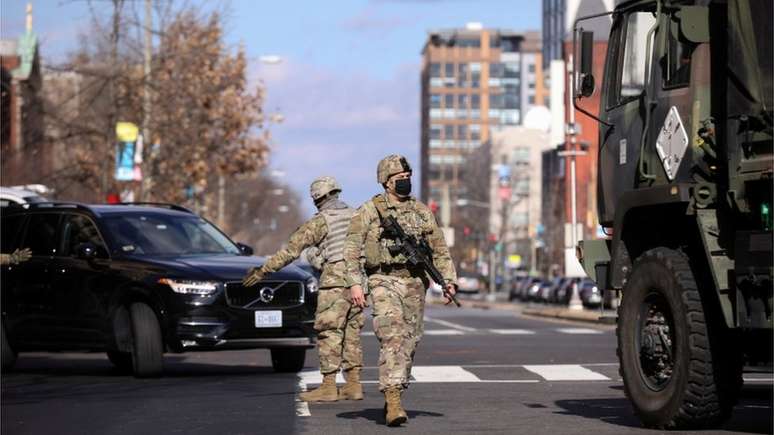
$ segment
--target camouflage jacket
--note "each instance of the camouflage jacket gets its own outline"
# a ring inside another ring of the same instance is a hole
[[[355,213],[351,221],[344,250],[344,257],[346,264],[346,277],[348,286],[362,282],[361,258],[364,258],[366,270],[406,266],[407,259],[401,254],[394,256],[389,253],[389,246],[393,244],[393,240],[381,238],[382,228],[376,205],[381,204],[381,209],[389,215],[393,215],[407,234],[421,237],[426,239],[433,251],[433,262],[447,283],[457,283],[456,271],[443,235],[432,213],[427,206],[412,197],[403,202],[391,202],[385,194],[380,194],[363,204]],[[427,276],[422,278],[427,282]]]
[[[324,217],[321,213],[317,213],[310,220],[303,224],[291,235],[286,247],[269,257],[261,268],[263,274],[271,273],[279,270],[299,257],[304,249],[320,245],[328,234],[328,228]],[[346,287],[344,260],[335,262],[323,262],[319,288]],[[338,204],[346,206],[343,202]]]

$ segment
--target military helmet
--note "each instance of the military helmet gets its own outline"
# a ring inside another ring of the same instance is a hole
[[[318,178],[313,181],[310,187],[310,193],[313,200],[316,201],[320,199],[333,192],[339,192],[342,190],[340,185],[333,177],[327,176],[323,176]]]
[[[377,172],[377,179],[380,184],[384,184],[393,175],[403,172],[413,172],[407,160],[404,156],[392,154],[384,158],[378,163]]]

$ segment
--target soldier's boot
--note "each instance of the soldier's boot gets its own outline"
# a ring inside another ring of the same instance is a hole
[[[338,393],[336,385],[336,373],[331,373],[323,375],[323,383],[317,388],[311,391],[305,392],[300,394],[299,397],[301,401],[310,402],[333,402],[338,400]]]
[[[346,384],[339,389],[339,400],[362,400],[364,397],[362,386],[360,382],[360,367],[356,367],[344,372]]]
[[[396,427],[394,426],[399,426],[407,421],[407,415],[401,404],[401,397],[402,389],[398,387],[389,387],[384,391],[385,397],[385,418],[387,426]]]

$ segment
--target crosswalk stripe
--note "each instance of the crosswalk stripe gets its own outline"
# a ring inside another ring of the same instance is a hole
[[[424,331],[424,335],[431,335],[435,336],[438,335],[463,335],[464,333],[463,331],[451,329],[446,329],[444,330],[426,330]]]
[[[461,382],[480,382],[480,379],[472,373],[458,366],[417,366],[412,368],[411,372],[412,376],[416,382],[440,382],[444,383]]]
[[[300,400],[298,396],[296,398],[296,415],[300,417],[307,417],[311,416],[309,408],[308,403]],[[299,377],[298,388],[299,393],[307,391],[306,386],[306,382],[304,382],[303,378]]]
[[[609,378],[601,374],[578,365],[566,364],[558,365],[525,365],[524,368],[540,376],[549,381],[565,381],[588,380],[609,380]]]
[[[489,329],[488,331],[492,333],[504,335],[531,335],[535,334],[535,331],[522,329]]]
[[[322,384],[322,374],[317,370],[305,370],[298,373],[299,379],[299,384],[303,383],[304,385],[313,384]],[[336,381],[338,384],[342,384],[346,382],[341,372],[339,372],[336,377]]]
[[[462,325],[443,320],[431,318],[425,316],[423,321],[428,322],[435,323],[451,328],[461,330],[461,331],[472,332],[476,331],[476,328],[469,327]]]
[[[558,331],[567,334],[602,334],[602,331],[588,328],[560,328],[556,330]]]

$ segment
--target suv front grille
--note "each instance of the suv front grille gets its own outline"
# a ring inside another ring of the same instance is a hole
[[[304,304],[304,288],[302,283],[297,281],[262,281],[254,286],[245,288],[240,282],[232,282],[226,283],[225,292],[228,305],[232,307],[254,310],[268,308],[289,308]]]

